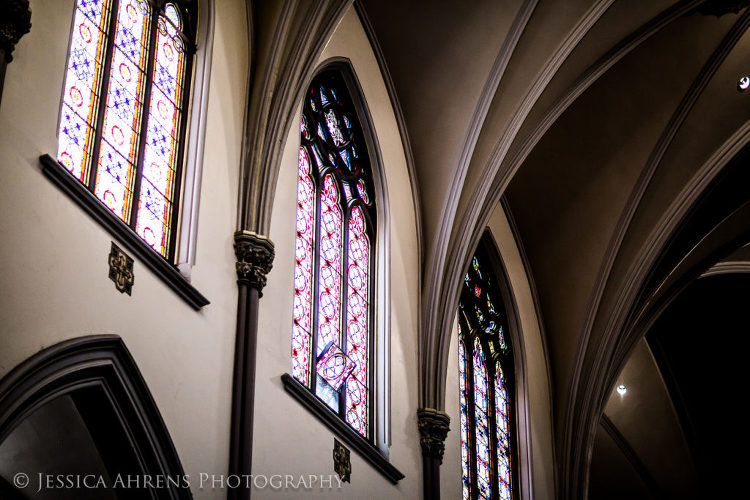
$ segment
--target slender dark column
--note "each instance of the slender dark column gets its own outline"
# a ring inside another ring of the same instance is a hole
[[[450,428],[450,418],[445,412],[428,408],[419,408],[417,412],[418,425],[423,461],[423,491],[425,500],[440,500],[440,469],[445,447],[444,443]]]
[[[28,0],[3,0],[0,4],[0,103],[1,101],[7,64],[11,62],[13,58],[12,53],[16,45],[22,36],[29,32],[31,27],[31,14]]]
[[[271,269],[274,257],[274,245],[268,238],[249,231],[241,231],[234,234],[234,247],[237,260],[236,264],[237,282],[239,289],[232,400],[229,475],[251,475],[256,356],[259,299],[266,282],[266,276]],[[228,489],[228,500],[250,499],[250,488]],[[246,483],[244,478],[240,482],[243,487]]]

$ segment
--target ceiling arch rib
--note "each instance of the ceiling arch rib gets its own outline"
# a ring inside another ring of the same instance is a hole
[[[427,402],[442,407],[444,403],[445,368],[447,360],[450,324],[449,314],[435,314],[435,311],[453,311],[457,302],[457,278],[463,270],[463,261],[448,258],[449,242],[458,242],[452,238],[443,237],[439,239],[428,258],[428,276],[435,276],[434,280],[425,283],[425,326],[423,330],[427,341],[430,356],[424,360],[423,372],[426,380],[424,397]],[[517,131],[525,116],[543,91],[545,86],[586,33],[613,2],[608,0],[597,2],[578,11],[571,9],[576,13],[566,12],[566,17],[573,23],[569,31],[564,24],[560,27],[560,17],[546,12],[541,23],[544,29],[551,27],[543,23],[550,23],[562,39],[553,38],[547,40],[541,53],[536,54],[539,59],[540,72],[530,90],[527,85],[518,82],[518,76],[514,76],[520,102],[515,112],[501,117],[492,109],[500,102],[515,102],[499,89],[494,96],[488,117],[484,120],[482,135],[489,128],[498,126],[489,122],[508,120],[509,124],[499,143],[510,145],[513,133]],[[441,234],[449,234],[461,224],[454,224],[456,211],[445,215],[441,222]],[[464,240],[458,245],[468,254],[478,240]],[[461,186],[463,195],[467,196],[465,177],[452,181]],[[554,11],[556,6],[548,4],[547,8]],[[540,6],[532,18],[532,22],[540,11]],[[472,163],[476,155],[476,149],[472,154]],[[531,29],[529,24],[524,35]]]

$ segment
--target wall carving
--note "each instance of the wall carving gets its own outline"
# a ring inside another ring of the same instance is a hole
[[[111,251],[108,258],[109,268],[109,277],[115,284],[118,291],[131,295],[133,284],[134,286],[133,259],[126,254],[113,241],[111,244]]]
[[[441,464],[445,448],[445,440],[450,429],[450,417],[444,412],[428,408],[421,408],[417,410],[418,423],[418,427],[420,434],[420,442],[422,450],[422,455],[430,457],[437,458]]]
[[[29,32],[31,27],[31,13],[28,0],[4,0],[0,5],[0,49],[3,53],[5,62],[9,63],[13,60],[12,52],[22,36]]]
[[[237,280],[238,284],[252,287],[260,291],[258,295],[262,297],[262,290],[265,286],[267,281],[266,277],[272,268],[273,260],[275,255],[273,242],[265,237],[249,231],[237,231],[234,236],[234,247],[237,260],[236,264]]]

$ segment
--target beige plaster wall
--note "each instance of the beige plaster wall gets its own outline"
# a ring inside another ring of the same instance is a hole
[[[163,416],[187,474],[196,479],[200,473],[221,474],[227,471],[235,318],[237,301],[232,244],[238,187],[238,171],[246,87],[248,51],[245,5],[241,0],[216,1],[214,50],[208,109],[195,265],[192,270],[192,284],[212,302],[197,313],[138,260],[134,263],[135,284],[131,296],[120,294],[108,277],[107,258],[113,238],[42,174],[38,158],[43,154],[56,155],[58,118],[74,2],[70,0],[31,0],[32,30],[18,45],[7,73],[0,111],[0,258],[0,376],[43,348],[69,338],[103,333],[120,335],[132,353]],[[196,498],[225,498],[226,492],[220,489],[192,489]]]
[[[374,54],[354,8],[349,7],[320,57],[319,64],[333,57],[348,57],[359,81],[370,113],[379,145],[389,201],[388,225],[384,227],[385,218],[379,214],[379,236],[388,231],[390,260],[390,306],[391,434],[390,461],[406,476],[396,486],[391,483],[352,450],[351,483],[343,483],[339,489],[335,478],[332,489],[315,487],[284,490],[283,497],[306,496],[333,498],[420,498],[422,493],[421,455],[416,420],[417,384],[418,258],[415,213],[403,147],[387,91]],[[327,477],[333,473],[333,433],[283,390],[280,376],[290,370],[297,166],[300,108],[289,128],[282,157],[273,207],[269,236],[275,244],[276,257],[264,291],[259,318],[257,375],[253,462],[253,471],[257,474],[322,475]],[[265,490],[256,492],[258,498],[279,498],[279,492]]]

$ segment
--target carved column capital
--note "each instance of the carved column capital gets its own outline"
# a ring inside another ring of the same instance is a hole
[[[271,240],[261,235],[248,231],[239,231],[234,234],[234,247],[237,260],[236,264],[237,280],[238,284],[244,284],[259,290],[259,296],[262,296],[262,290],[266,284],[267,280],[266,276],[272,268],[274,256],[274,245]]]
[[[31,14],[28,0],[3,0],[0,4],[0,49],[4,54],[6,63],[12,62],[12,53],[16,45],[22,36],[29,32],[31,27]]]
[[[418,423],[418,427],[420,434],[420,442],[423,455],[428,457],[437,458],[442,463],[445,446],[445,440],[450,429],[450,417],[444,412],[429,408],[421,408],[417,410]]]

